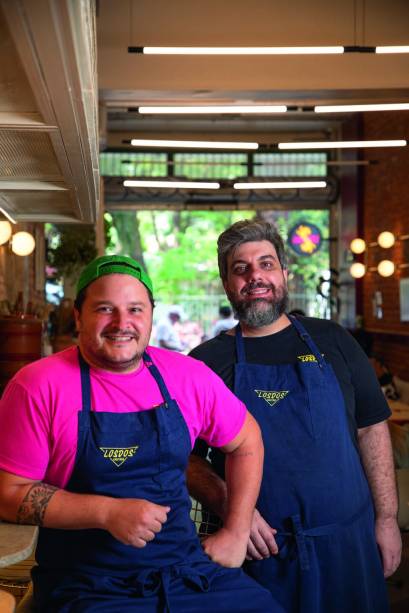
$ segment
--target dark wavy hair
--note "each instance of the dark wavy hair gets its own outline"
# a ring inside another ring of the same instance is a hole
[[[227,280],[227,260],[230,253],[243,243],[250,242],[256,242],[265,240],[271,243],[274,247],[276,251],[278,259],[283,270],[287,270],[287,258],[283,241],[277,230],[273,224],[261,219],[253,220],[241,220],[235,223],[228,228],[219,236],[217,244],[218,248],[218,263],[220,276],[222,280]]]

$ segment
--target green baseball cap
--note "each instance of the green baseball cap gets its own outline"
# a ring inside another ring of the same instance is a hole
[[[150,278],[139,263],[131,257],[125,256],[108,255],[99,257],[90,262],[83,270],[79,278],[77,285],[77,294],[91,283],[102,276],[109,274],[126,274],[137,278],[153,295],[153,286]]]

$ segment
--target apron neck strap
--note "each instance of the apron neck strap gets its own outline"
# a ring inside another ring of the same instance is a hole
[[[299,335],[303,342],[307,345],[311,352],[315,357],[320,366],[324,366],[324,361],[321,353],[317,346],[309,334],[299,320],[295,317],[287,314],[287,316],[296,329]]]
[[[311,352],[315,357],[320,366],[324,366],[324,361],[320,351],[300,321],[295,317],[287,314],[287,316],[295,328],[303,342],[308,346]],[[236,351],[237,363],[242,363],[246,362],[244,343],[240,324],[238,324],[235,329],[235,337]]]
[[[244,343],[241,328],[239,323],[235,328],[235,339],[236,351],[237,363],[242,363],[246,361],[245,351],[244,347]]]
[[[88,363],[84,359],[78,347],[78,357],[80,369],[81,381],[82,405],[82,411],[89,412],[91,411],[91,392],[90,371]]]
[[[143,360],[149,371],[155,380],[161,392],[161,393],[166,405],[170,403],[171,399],[169,392],[163,378],[158,369],[147,352],[145,351],[143,355]]]
[[[90,369],[88,364],[84,359],[78,347],[78,357],[80,369],[82,401],[82,411],[91,411],[91,392]],[[143,355],[143,360],[158,385],[166,405],[172,400],[166,385],[159,371],[146,351]]]

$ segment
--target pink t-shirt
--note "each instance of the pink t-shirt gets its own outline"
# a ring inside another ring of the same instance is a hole
[[[67,484],[74,466],[78,435],[77,430],[77,414],[82,405],[80,375],[77,348],[73,347],[24,367],[9,383],[0,402],[0,469],[17,475],[63,487]],[[201,362],[178,353],[154,347],[148,347],[149,355],[159,370],[168,388],[170,394],[177,402],[188,427],[192,445],[198,436],[204,439],[212,446],[221,446],[230,442],[240,431],[245,419],[245,407],[207,366]],[[142,362],[137,371],[126,374],[117,374],[91,368],[91,410],[114,412],[132,412],[155,408],[164,401],[153,376]]]

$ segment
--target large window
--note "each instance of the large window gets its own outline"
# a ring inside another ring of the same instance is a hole
[[[177,176],[182,176],[193,179],[222,179],[231,180],[248,175],[248,155],[244,153],[175,153],[174,156],[174,174]]]
[[[261,177],[321,177],[326,176],[327,172],[326,162],[327,158],[327,153],[279,153],[255,153],[253,159],[253,175]]]
[[[100,154],[100,171],[102,176],[133,177],[166,177],[168,173],[167,157],[167,153],[137,153],[129,152],[124,153],[110,152],[105,152]]]
[[[177,152],[172,154],[164,152],[105,152],[100,154],[100,168],[102,176],[135,177],[164,177],[168,176],[183,177],[190,179],[200,179],[231,180],[250,176],[259,177],[323,177],[327,175],[327,154],[320,152],[284,153],[280,152],[268,153],[239,153]]]

